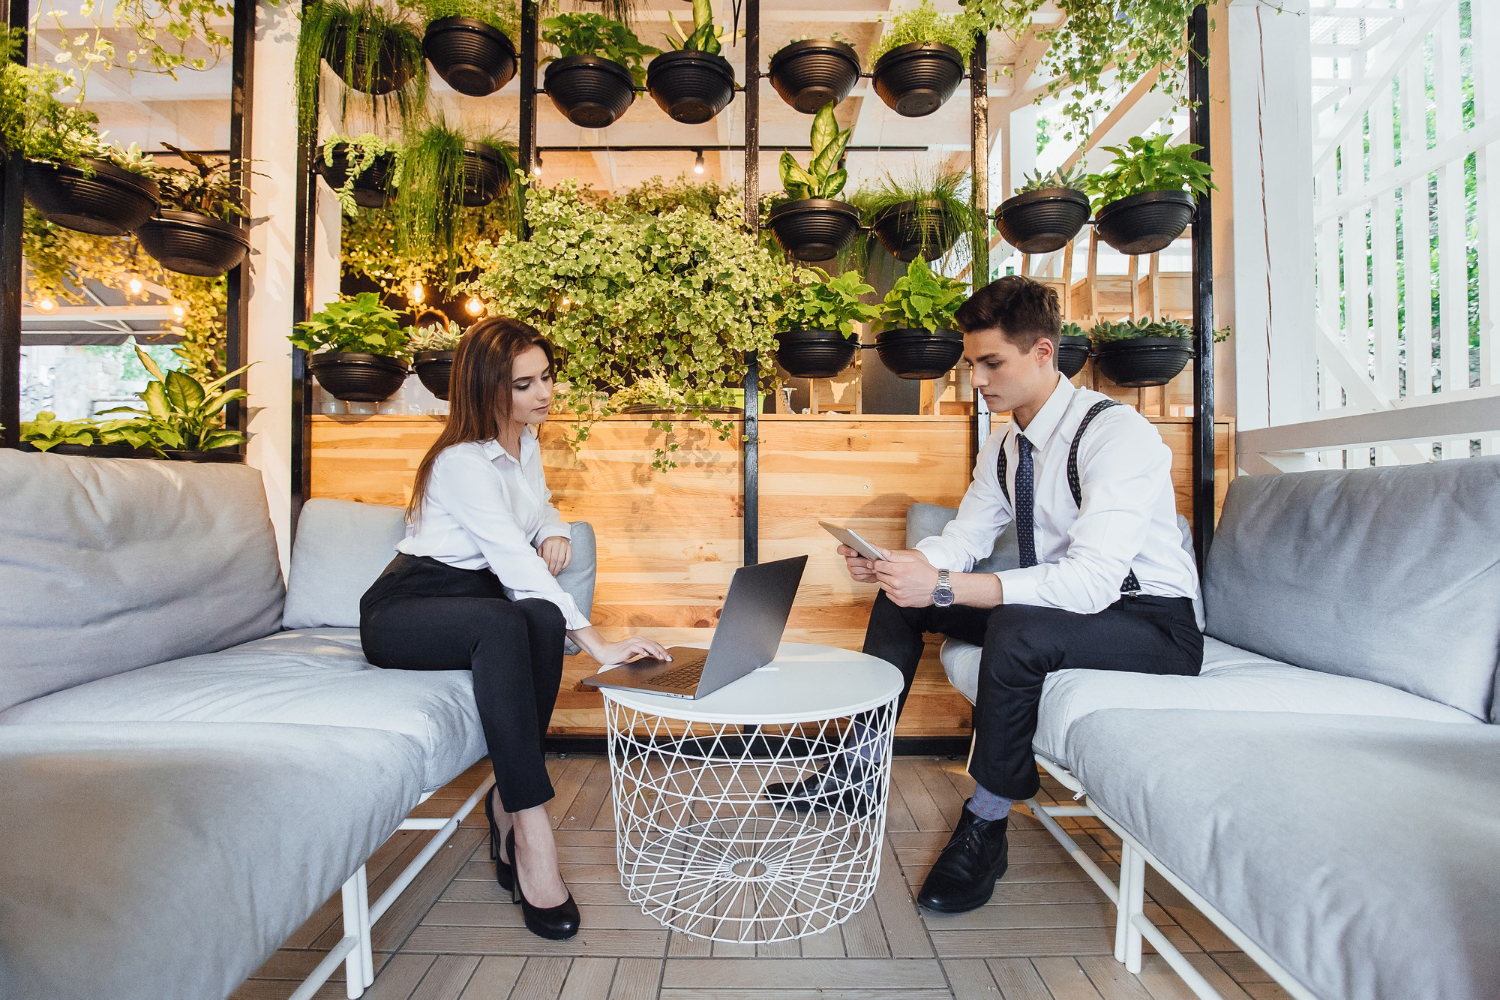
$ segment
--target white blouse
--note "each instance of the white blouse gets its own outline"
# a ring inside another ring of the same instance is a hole
[[[491,569],[512,600],[545,599],[557,605],[564,615],[569,631],[588,627],[590,623],[550,571],[535,547],[551,536],[570,538],[570,529],[553,505],[545,482],[539,446],[533,432],[522,433],[519,461],[494,440],[462,443],[445,449],[436,458],[418,516],[396,548],[404,554],[429,557],[463,570]]]

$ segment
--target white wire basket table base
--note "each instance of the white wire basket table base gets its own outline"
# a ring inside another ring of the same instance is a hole
[[[682,721],[621,704],[605,693],[618,861],[622,883],[632,901],[669,928],[693,936],[734,943],[774,943],[819,933],[846,921],[869,901],[879,880],[896,699],[854,716],[823,720],[747,739],[740,723]],[[801,810],[766,799],[763,789],[770,782],[794,782],[851,755],[864,762],[851,779],[829,781],[820,801],[831,808]]]

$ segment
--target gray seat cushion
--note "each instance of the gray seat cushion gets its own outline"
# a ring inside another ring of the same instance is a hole
[[[487,753],[468,671],[382,670],[363,659],[357,629],[289,630],[221,652],[166,662],[109,677],[16,706],[0,715],[0,732],[12,725],[67,722],[201,722],[282,723],[389,730],[409,738],[423,756],[422,790],[439,789]]]
[[[1496,556],[1500,527],[1500,457],[1481,457],[1416,466],[1242,477],[1232,482],[1204,576],[1209,633],[1228,643],[1311,669],[1372,680],[1450,705],[1481,719],[1490,717],[1500,646],[1500,560]]]
[[[1487,725],[1453,725],[1368,718],[1125,710],[1097,712],[1075,724],[1068,738],[1068,755],[1092,802],[1139,840],[1152,854],[1243,931],[1316,996],[1357,1000],[1424,998],[1479,1000],[1500,996],[1500,864],[1500,729]]]
[[[1034,750],[1048,759],[1070,768],[1065,739],[1073,723],[1100,709],[1127,708],[1364,715],[1463,724],[1479,724],[1465,712],[1372,681],[1309,670],[1269,659],[1205,636],[1205,662],[1200,677],[1188,677],[1067,669],[1050,674],[1044,683]],[[973,703],[976,697],[981,648],[949,639],[942,649],[942,661],[952,684]]]
[[[0,710],[48,693],[160,661],[222,649],[275,632],[281,621],[283,592],[277,548],[259,471],[236,465],[68,457],[0,450],[0,665]]]
[[[362,729],[308,726],[90,723],[74,725],[0,726],[0,918],[0,997],[57,1000],[149,1000],[227,997],[386,840],[420,797],[420,765],[413,743],[399,734]]]

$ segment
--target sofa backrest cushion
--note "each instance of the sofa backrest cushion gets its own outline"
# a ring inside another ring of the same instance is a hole
[[[240,465],[74,457],[0,450],[0,710],[78,684],[170,659],[212,652],[275,632],[280,624],[284,594],[275,538],[260,472]]]
[[[911,549],[924,538],[941,534],[943,527],[957,515],[957,509],[924,503],[916,503],[907,510],[906,546]],[[993,551],[973,567],[972,572],[996,572],[1019,567],[1019,550],[1013,523],[1007,526],[997,539]],[[1182,535],[1184,548],[1190,555],[1194,554],[1191,530],[1186,518],[1179,515],[1178,522]],[[1205,621],[1202,601],[1200,597],[1194,599],[1195,616],[1201,630]]]
[[[404,537],[404,508],[332,499],[312,499],[305,503],[299,516],[287,592],[284,624],[286,628],[359,627],[359,599],[396,555],[395,545]],[[558,579],[586,615],[592,611],[596,556],[593,530],[586,522],[572,525],[573,560]]]
[[[1240,477],[1231,484],[1207,564],[1205,584],[1209,634],[1233,645],[1307,668],[1379,682],[1459,709],[1481,719],[1490,715],[1500,649],[1500,457],[1474,457],[1422,465]]]

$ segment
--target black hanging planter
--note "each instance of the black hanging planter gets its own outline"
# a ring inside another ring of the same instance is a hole
[[[158,455],[148,447],[136,448],[128,444],[103,444],[81,445],[64,443],[55,445],[46,450],[46,454],[100,458],[153,459]],[[28,442],[23,442],[18,446],[21,451],[41,453],[41,449]]]
[[[647,88],[660,107],[675,121],[685,124],[700,124],[711,120],[732,101],[734,90],[734,72],[728,61],[721,56],[692,51],[680,50],[664,52],[653,58],[647,67]]]
[[[244,461],[244,457],[237,447],[215,448],[208,451],[192,451],[186,450],[164,449],[165,454],[169,460],[203,463],[239,463]]]
[[[462,16],[438,18],[427,26],[423,41],[423,52],[440,77],[459,93],[474,97],[489,96],[502,88],[516,75],[517,59],[513,44],[503,31],[481,20]]]
[[[876,349],[882,363],[900,378],[918,380],[939,378],[953,368],[963,354],[963,336],[959,331],[944,329],[933,332],[922,329],[897,328],[883,331],[876,337]]]
[[[324,352],[310,355],[307,365],[323,388],[337,399],[350,402],[379,402],[389,398],[399,390],[408,373],[407,365],[398,358],[354,352]]]
[[[1002,237],[1011,245],[1026,254],[1050,253],[1062,248],[1077,235],[1088,220],[1090,213],[1090,201],[1084,193],[1070,188],[1048,188],[1017,195],[1003,202],[995,212],[995,222]]]
[[[510,181],[510,169],[501,153],[490,146],[481,143],[466,146],[464,150],[464,175],[463,206],[468,207],[481,207],[495,200],[506,188]]]
[[[1192,218],[1196,202],[1188,192],[1176,190],[1142,192],[1102,206],[1095,217],[1096,231],[1101,239],[1120,253],[1134,255],[1154,253],[1167,247],[1185,231]]]
[[[931,199],[923,201],[909,200],[881,209],[871,217],[870,230],[882,246],[901,262],[912,262],[919,254],[929,261],[936,260],[950,250],[960,236],[960,230],[951,217],[942,212],[940,202]]]
[[[821,261],[833,258],[851,242],[860,229],[860,213],[853,205],[833,199],[811,198],[783,202],[772,208],[768,216],[768,224],[777,242],[789,256],[802,261]]]
[[[377,156],[371,164],[354,179],[352,193],[355,203],[361,207],[375,209],[386,207],[393,197],[388,187],[391,172],[394,166],[394,153],[384,153]],[[334,147],[331,164],[325,152],[326,147],[320,148],[314,167],[335,190],[342,187],[348,179],[350,159],[348,144],[339,143]]]
[[[1094,346],[1094,354],[1097,370],[1112,382],[1122,387],[1144,387],[1164,385],[1181,372],[1193,357],[1193,343],[1191,339],[1175,337],[1144,337],[1135,339],[1105,342]]]
[[[356,33],[353,63],[347,62],[346,29],[340,28],[330,33],[325,60],[342,81],[352,89],[378,96],[393,92],[405,86],[416,73],[417,68],[396,45],[387,39],[374,51],[369,39],[364,33]],[[366,90],[366,79],[370,81]]]
[[[1088,336],[1065,335],[1060,338],[1060,343],[1056,354],[1057,366],[1063,376],[1070,379],[1081,371],[1086,363],[1090,354],[1091,342]]]
[[[932,42],[920,42],[899,46],[884,54],[876,63],[872,74],[875,90],[887,105],[904,117],[921,117],[931,114],[951,98],[963,77],[965,63],[959,51],[948,45]]]
[[[850,366],[859,349],[858,336],[846,336],[837,331],[821,330],[790,330],[776,335],[778,345],[776,357],[781,366],[796,378],[830,378],[838,375]]]
[[[102,160],[87,160],[88,172],[82,167],[28,159],[25,164],[24,179],[25,199],[47,220],[62,227],[95,235],[119,236],[131,233],[159,209],[159,187],[155,182]]]
[[[445,351],[423,351],[415,354],[413,367],[422,384],[439,400],[448,400],[450,396],[452,366],[455,352],[451,350]]]
[[[621,117],[634,101],[634,78],[625,66],[607,59],[591,56],[568,56],[548,63],[544,75],[544,88],[556,107],[575,125],[588,128],[605,128]]]
[[[801,113],[812,114],[830,102],[837,104],[849,95],[860,77],[860,61],[853,47],[846,43],[829,39],[811,39],[791,43],[778,51],[770,59],[769,74],[773,86],[786,103]]]
[[[136,236],[142,247],[166,269],[178,273],[202,277],[219,277],[244,261],[249,252],[250,242],[245,228],[201,213],[164,209],[137,229]]]

